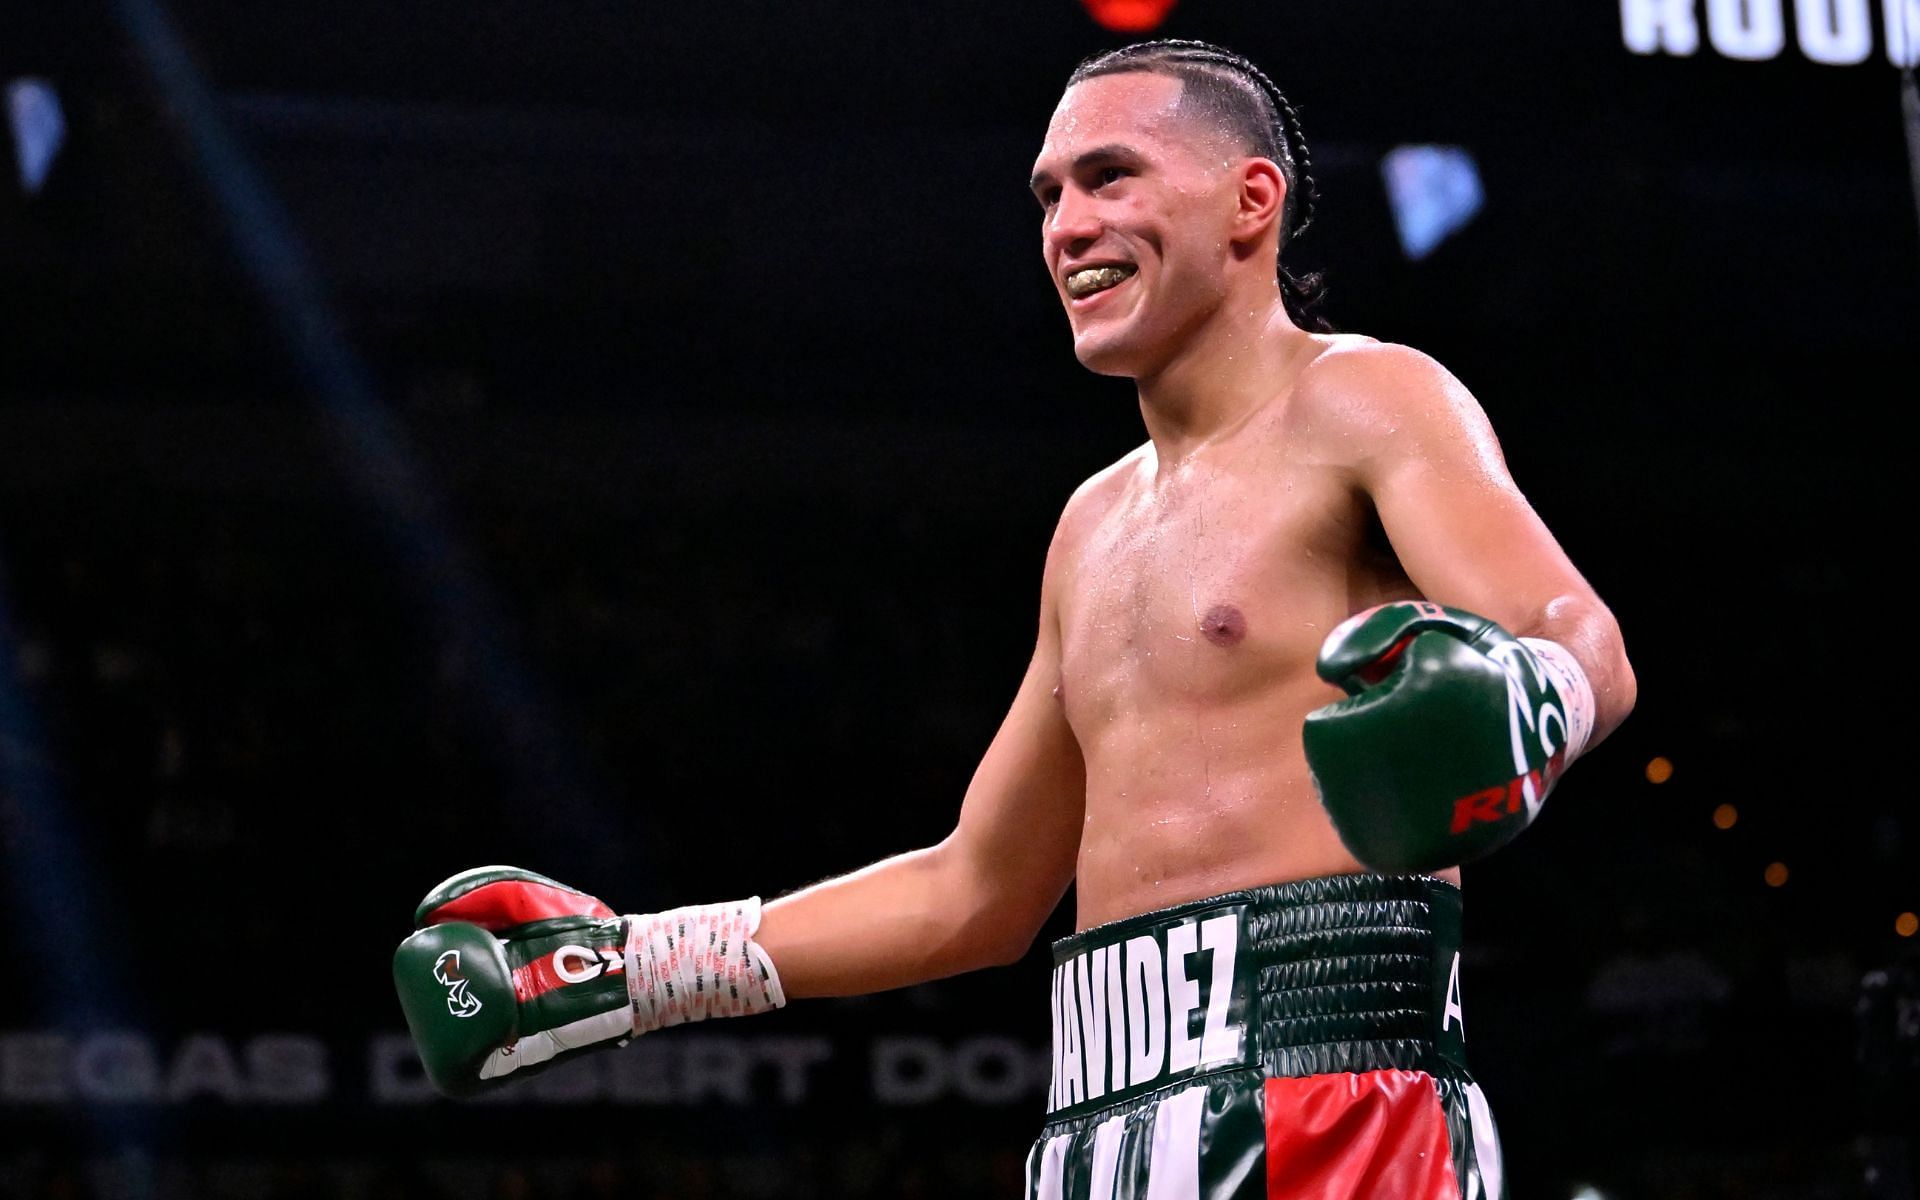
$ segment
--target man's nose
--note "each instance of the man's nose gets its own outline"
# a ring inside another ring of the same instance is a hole
[[[1097,238],[1104,228],[1093,198],[1066,188],[1051,210],[1045,226],[1044,236],[1049,250],[1067,252],[1083,246]]]

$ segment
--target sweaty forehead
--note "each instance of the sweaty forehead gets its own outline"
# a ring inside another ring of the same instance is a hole
[[[1070,160],[1087,147],[1109,144],[1137,145],[1144,149],[1167,139],[1171,127],[1181,119],[1182,81],[1173,76],[1144,72],[1130,72],[1087,79],[1067,88],[1054,112],[1036,166],[1046,167],[1052,159]]]

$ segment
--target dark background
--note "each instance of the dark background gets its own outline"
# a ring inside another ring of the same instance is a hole
[[[495,1107],[374,1103],[366,1047],[401,1026],[386,963],[421,892],[458,867],[521,862],[633,909],[786,890],[942,836],[1030,652],[1043,550],[1066,495],[1143,436],[1130,386],[1079,369],[1042,267],[1026,175],[1062,81],[1081,56],[1121,42],[1070,0],[642,6],[601,1],[83,2],[0,12],[0,76],[44,78],[63,100],[68,142],[40,194],[0,187],[0,917],[0,1196],[1009,1196],[1039,1117],[1040,1091],[890,1103],[864,1065],[886,1035],[1044,1047],[1045,945],[1011,970],[708,1029],[723,1054],[782,1038],[822,1039],[834,1056],[797,1104],[762,1070],[750,1093],[624,1103],[519,1095]],[[1328,270],[1335,324],[1433,352],[1482,399],[1523,488],[1621,620],[1641,684],[1635,716],[1570,776],[1518,846],[1467,871],[1470,1046],[1504,1133],[1514,1197],[1906,1197],[1917,996],[1896,915],[1920,908],[1907,747],[1905,502],[1920,293],[1915,207],[1884,30],[1859,66],[1816,66],[1795,48],[1749,63],[1694,57],[1633,55],[1614,3],[1445,5],[1184,1],[1161,32],[1221,41],[1257,59],[1301,107],[1324,201],[1301,262]],[[1424,262],[1401,255],[1377,163],[1396,144],[1462,145],[1479,159],[1486,209]],[[149,1047],[149,1095],[102,1102],[62,1074],[63,1055],[106,1035]],[[274,1102],[246,1059],[263,1034],[324,1046],[325,1089]]]

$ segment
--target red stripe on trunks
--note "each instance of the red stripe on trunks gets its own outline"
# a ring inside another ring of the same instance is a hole
[[[1290,1200],[1460,1200],[1461,1193],[1453,1162],[1445,1116],[1433,1078],[1423,1071],[1380,1070],[1265,1080],[1268,1196]]]

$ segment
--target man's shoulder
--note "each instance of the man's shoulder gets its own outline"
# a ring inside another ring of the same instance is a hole
[[[1406,345],[1358,335],[1315,335],[1321,347],[1302,371],[1296,389],[1299,394],[1322,399],[1376,399],[1391,402],[1395,397],[1415,389],[1447,386],[1454,381],[1450,372],[1428,353]]]
[[[1478,407],[1462,384],[1434,356],[1410,346],[1351,335],[1321,336],[1322,348],[1301,372],[1289,403],[1288,424],[1293,437],[1323,435],[1349,444],[1357,437],[1362,444],[1403,429],[1453,423],[1464,410]]]
[[[1067,514],[1089,509],[1104,509],[1114,502],[1140,470],[1149,466],[1154,450],[1151,442],[1145,442],[1083,481],[1075,490],[1067,503]]]
[[[1142,469],[1149,465],[1154,452],[1151,442],[1136,447],[1117,460],[1091,475],[1077,487],[1067,501],[1058,523],[1056,538],[1074,539],[1096,524],[1114,509],[1130,483]]]

